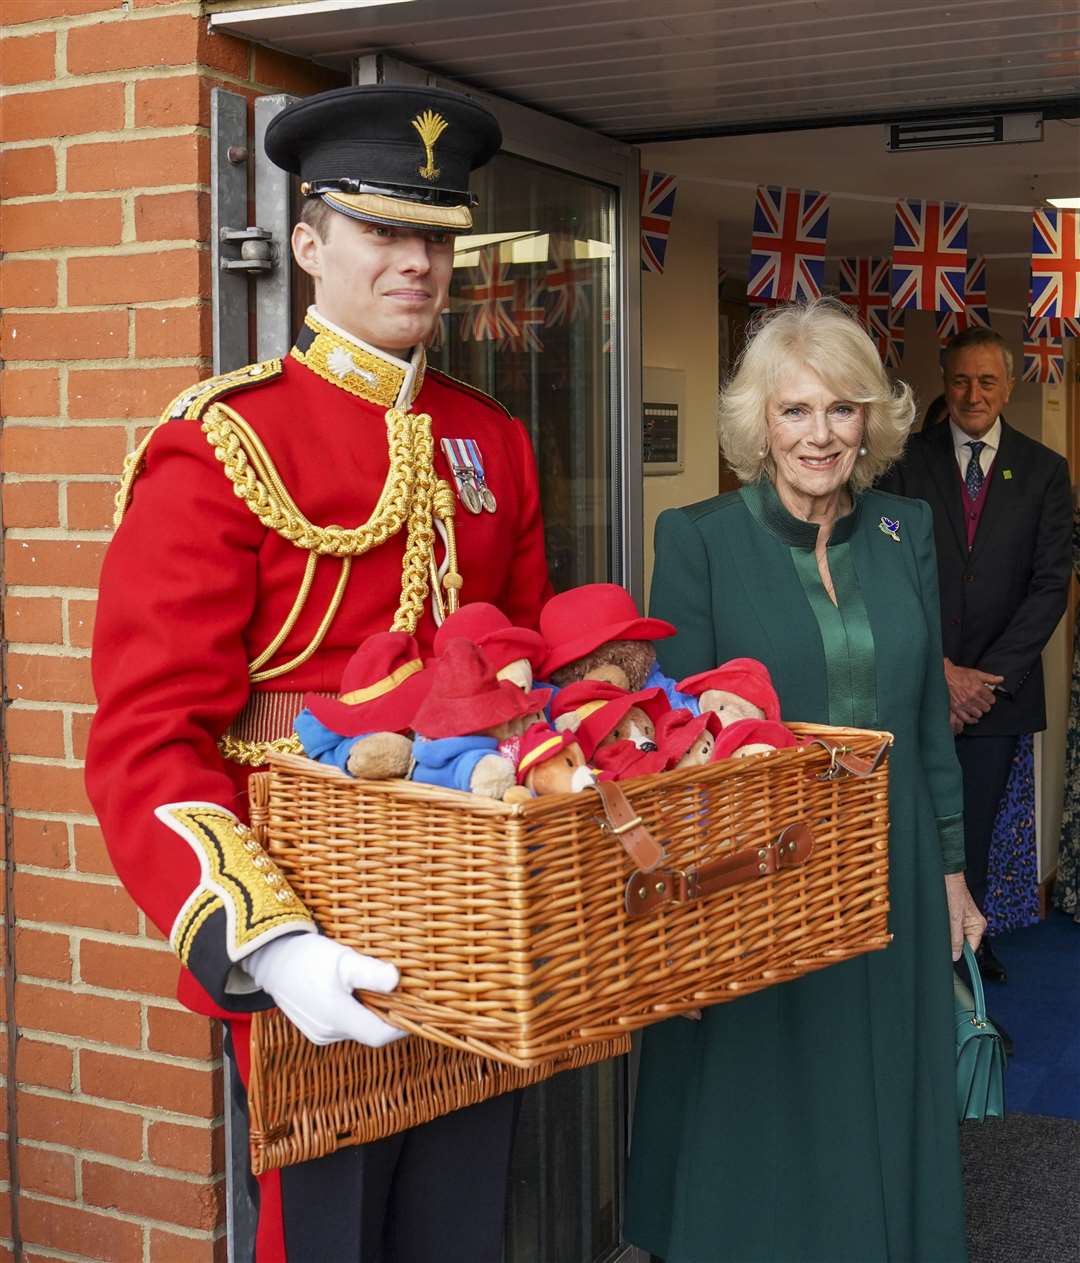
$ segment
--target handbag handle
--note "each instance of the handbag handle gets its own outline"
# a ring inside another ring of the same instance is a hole
[[[974,1005],[972,1024],[978,1027],[988,1026],[983,983],[974,951],[965,938],[962,950],[962,954],[968,971]]]

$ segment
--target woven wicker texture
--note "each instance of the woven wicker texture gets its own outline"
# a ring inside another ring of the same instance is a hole
[[[868,778],[826,777],[831,756],[817,745],[628,781],[622,788],[647,827],[667,848],[665,867],[686,871],[732,851],[769,845],[785,826],[803,822],[814,832],[815,848],[807,864],[635,919],[626,915],[623,890],[634,868],[618,841],[600,827],[600,801],[591,791],[510,805],[406,782],[360,782],[309,760],[274,756],[269,777],[268,848],[325,934],[399,966],[402,982],[392,995],[365,995],[365,1002],[398,1027],[518,1067],[533,1067],[583,1045],[789,979],[888,943],[887,758]],[[794,724],[795,730],[871,759],[891,736],[882,732]]]

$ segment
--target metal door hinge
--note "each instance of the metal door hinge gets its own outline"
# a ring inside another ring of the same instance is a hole
[[[224,271],[248,272],[258,274],[272,271],[278,263],[278,253],[272,231],[255,226],[243,228],[222,227],[219,231],[219,240],[223,245],[227,243],[239,244],[239,258],[226,258],[223,252],[219,256],[219,268]]]

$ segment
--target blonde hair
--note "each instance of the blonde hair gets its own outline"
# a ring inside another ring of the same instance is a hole
[[[719,411],[719,439],[724,456],[739,479],[747,483],[774,476],[775,466],[768,452],[766,406],[785,370],[795,362],[809,366],[838,397],[865,406],[862,444],[849,481],[853,492],[865,490],[901,455],[916,412],[912,389],[903,381],[893,386],[884,370],[875,345],[846,306],[834,299],[820,299],[805,305],[788,305],[767,311],[753,321],[733,376],[721,393]]]

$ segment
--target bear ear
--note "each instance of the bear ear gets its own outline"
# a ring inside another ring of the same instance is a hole
[[[554,727],[557,732],[569,731],[576,732],[581,722],[580,716],[575,711],[568,711],[568,712],[556,718],[554,722]]]

